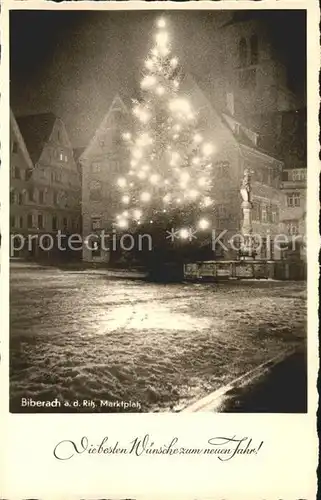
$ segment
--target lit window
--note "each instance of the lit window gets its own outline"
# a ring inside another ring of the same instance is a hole
[[[101,218],[92,218],[92,230],[96,230],[101,229]]]
[[[287,197],[287,203],[288,207],[299,207],[300,205],[300,193],[294,192],[295,193],[288,194]]]
[[[92,166],[92,171],[93,173],[97,173],[101,171],[101,164],[99,163],[93,163]]]
[[[268,222],[267,221],[267,207],[264,205],[262,205],[261,208],[261,221],[264,223]]]
[[[294,220],[292,221],[288,221],[287,226],[287,230],[289,235],[298,235],[299,233],[299,226],[298,221]]]
[[[219,204],[221,205],[217,205],[217,213],[219,218],[226,218],[227,214],[227,211],[225,205]]]

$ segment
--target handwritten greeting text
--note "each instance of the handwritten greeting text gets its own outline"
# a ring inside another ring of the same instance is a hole
[[[56,459],[66,461],[83,454],[96,455],[114,455],[118,454],[131,455],[139,457],[145,455],[164,455],[168,456],[179,455],[213,455],[222,461],[228,461],[237,456],[244,455],[256,455],[262,447],[263,441],[255,446],[252,442],[252,438],[246,437],[239,438],[235,436],[231,437],[213,437],[209,439],[204,447],[191,447],[183,443],[180,443],[178,438],[174,437],[165,444],[157,444],[148,433],[144,437],[134,437],[129,443],[123,445],[118,441],[113,441],[107,436],[96,444],[91,444],[89,438],[84,436],[77,442],[70,440],[62,440],[54,447],[53,454]]]

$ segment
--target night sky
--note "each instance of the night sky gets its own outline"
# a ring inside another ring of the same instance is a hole
[[[86,146],[105,115],[114,96],[118,91],[125,100],[135,96],[144,60],[152,44],[155,20],[162,15],[159,11],[11,11],[11,107],[16,115],[52,111],[63,119],[74,147]],[[199,82],[215,80],[215,75],[211,74],[214,59],[218,56],[218,37],[223,24],[227,23],[232,11],[168,11],[165,15],[171,37],[173,53],[179,57],[185,69],[196,75]],[[252,11],[252,15],[263,16],[270,28],[278,56],[286,63],[293,88],[299,95],[305,91],[305,11]],[[238,11],[238,16],[242,16],[242,11]]]

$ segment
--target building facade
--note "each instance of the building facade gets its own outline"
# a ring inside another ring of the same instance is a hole
[[[109,262],[110,256],[108,238],[112,236],[113,225],[119,201],[119,193],[115,186],[117,177],[127,171],[128,152],[124,144],[122,135],[130,126],[130,115],[124,103],[118,95],[113,101],[106,116],[100,125],[95,135],[78,159],[82,169],[82,209],[83,239],[86,243],[83,247],[83,260],[90,262]],[[101,235],[103,231],[106,235],[106,244],[102,244]]]
[[[80,177],[73,156],[73,151],[63,122],[52,114],[31,115],[17,118],[11,112],[11,151],[10,222],[12,234],[21,235],[25,238],[25,244],[15,255],[39,258],[61,258],[65,255],[69,255],[67,237],[81,231],[81,192]],[[58,233],[62,234],[59,245],[67,250],[58,250]]]
[[[293,244],[289,248],[284,251],[284,257],[294,259],[306,259],[306,244],[305,240],[306,234],[306,205],[307,183],[307,168],[294,168],[292,169],[284,169],[283,174],[281,187],[286,197],[286,204],[281,214],[282,229],[284,233],[289,236]]]

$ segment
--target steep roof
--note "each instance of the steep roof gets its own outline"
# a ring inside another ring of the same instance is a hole
[[[29,153],[34,165],[38,160],[45,144],[49,139],[57,116],[50,112],[49,113],[45,113],[33,115],[21,116],[16,118],[19,128],[23,137]]]

